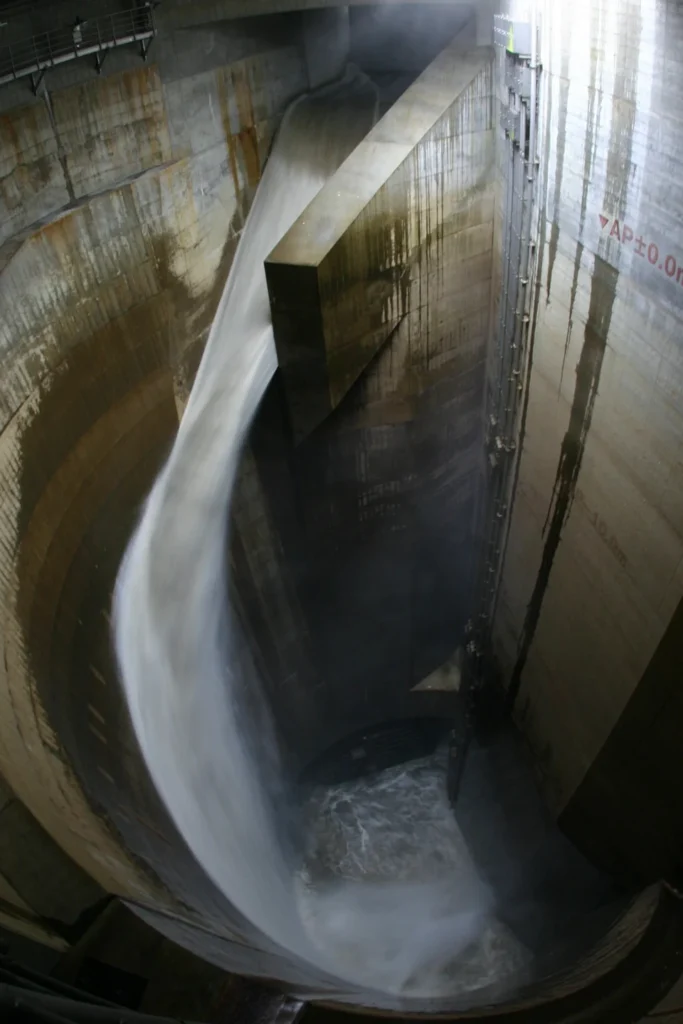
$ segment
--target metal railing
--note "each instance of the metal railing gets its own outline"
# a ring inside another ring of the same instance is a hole
[[[0,47],[0,85],[31,75],[33,88],[37,91],[45,71],[50,68],[89,55],[94,55],[96,70],[100,71],[106,55],[111,49],[136,42],[140,43],[142,58],[146,58],[155,30],[151,4],[90,19],[58,30],[37,34],[23,42]]]

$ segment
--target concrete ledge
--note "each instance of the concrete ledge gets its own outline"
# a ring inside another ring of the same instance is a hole
[[[464,53],[456,37],[358,146],[268,257],[266,268],[276,344],[296,440],[300,440],[316,428],[339,403],[399,323],[415,306],[420,279],[439,267],[418,267],[422,250],[438,235],[440,239],[462,228],[455,213],[460,202],[487,182],[490,164],[490,51],[486,47]]]
[[[159,27],[166,26],[181,28],[253,16],[298,11],[304,11],[335,8],[346,6],[359,6],[375,4],[378,0],[166,0],[155,20]],[[429,5],[435,2],[449,6],[472,7],[472,0],[392,0],[393,3],[422,3]]]

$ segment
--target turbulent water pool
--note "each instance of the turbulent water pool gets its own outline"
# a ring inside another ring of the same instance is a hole
[[[532,958],[507,928],[496,919],[494,901],[479,876],[449,802],[446,787],[447,750],[442,749],[429,757],[409,762],[351,782],[314,788],[304,806],[304,861],[298,880],[299,905],[308,931],[316,943],[332,950],[338,963],[348,971],[390,991],[414,996],[455,995],[522,977]]]

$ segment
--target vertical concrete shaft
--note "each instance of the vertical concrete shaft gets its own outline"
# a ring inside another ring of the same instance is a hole
[[[340,77],[344,70],[349,55],[350,39],[349,8],[342,6],[328,10],[312,10],[303,12],[303,42],[309,85],[310,89],[315,89],[328,82]]]

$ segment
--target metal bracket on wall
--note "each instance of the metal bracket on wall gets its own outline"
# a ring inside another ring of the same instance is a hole
[[[43,67],[39,72],[30,74],[30,79],[31,89],[34,95],[37,96],[40,88],[43,83],[45,76],[45,70]]]

